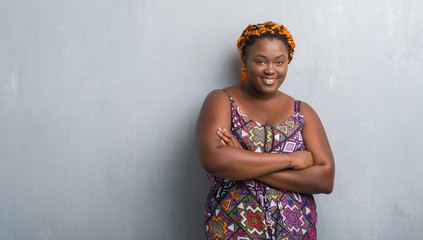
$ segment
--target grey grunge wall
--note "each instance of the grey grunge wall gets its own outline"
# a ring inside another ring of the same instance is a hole
[[[239,83],[240,65],[235,41],[247,25],[272,20],[286,25],[294,36],[297,46],[286,80],[281,90],[312,105],[324,124],[334,153],[336,164],[335,190],[331,195],[317,195],[319,239],[417,239],[423,226],[422,126],[423,54],[423,3],[417,0],[299,1],[240,1],[200,1],[94,0],[90,1],[14,0],[0,0],[0,240],[68,240],[203,239],[203,208],[210,184],[198,161],[194,138],[194,130],[199,110],[208,91]]]

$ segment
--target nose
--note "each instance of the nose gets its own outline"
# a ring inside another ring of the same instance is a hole
[[[273,64],[267,64],[265,70],[264,68],[264,73],[268,75],[274,74],[275,72]]]

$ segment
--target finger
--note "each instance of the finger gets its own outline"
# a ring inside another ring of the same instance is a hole
[[[221,140],[226,141],[224,142],[228,144],[229,143],[230,143],[229,137],[228,139],[225,135],[224,136],[222,132],[218,131],[216,132],[218,133],[216,133]]]
[[[237,146],[238,145],[240,148],[241,146],[240,142],[236,139],[234,140]]]
[[[219,136],[227,145],[228,146],[239,148],[242,148],[237,142],[236,138],[231,134],[219,132],[220,136]]]
[[[222,130],[225,132],[222,132],[223,135],[229,139],[231,143],[230,146],[241,148],[242,148],[242,147],[237,138],[232,134],[225,129]]]
[[[232,134],[228,132],[225,134],[224,135],[229,139],[231,143],[231,146],[235,147],[242,148],[237,138]]]
[[[223,135],[224,136],[222,131],[221,130],[217,130],[216,133],[216,135],[220,137],[221,139]]]
[[[232,146],[236,147],[237,145],[238,147],[239,143],[236,137],[233,135],[227,132],[222,134],[229,139],[227,140],[230,141]]]
[[[243,148],[242,147],[240,143],[237,139],[233,139],[233,141],[232,141],[234,146],[239,148]]]
[[[220,141],[223,145],[228,146],[223,140],[220,140]]]
[[[221,133],[229,139],[234,139],[235,138],[231,133],[227,131],[224,131]]]

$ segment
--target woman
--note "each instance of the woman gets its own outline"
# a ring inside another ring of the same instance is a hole
[[[292,59],[295,44],[290,33],[284,26],[269,21],[262,24],[250,25],[242,32],[237,44],[244,67],[242,69],[241,84],[224,89],[212,91],[205,100],[198,119],[196,134],[200,158],[203,168],[208,172],[213,184],[206,203],[205,220],[206,235],[208,239],[316,239],[316,208],[312,193],[329,193],[333,190],[334,172],[334,159],[322,124],[314,110],[306,103],[298,101],[278,90],[285,79],[289,63]]]

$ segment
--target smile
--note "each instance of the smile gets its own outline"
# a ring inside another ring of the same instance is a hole
[[[276,80],[276,78],[262,78],[266,84],[273,84]]]

